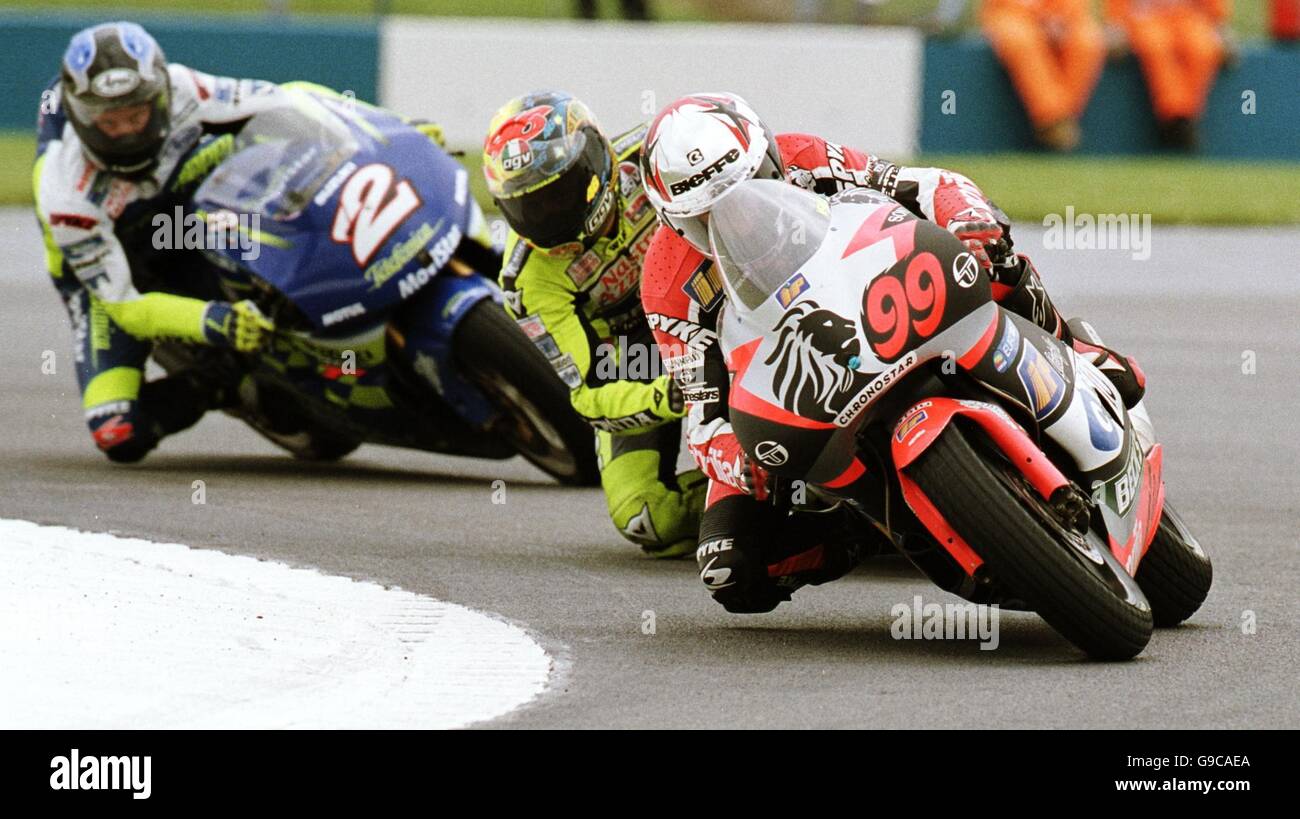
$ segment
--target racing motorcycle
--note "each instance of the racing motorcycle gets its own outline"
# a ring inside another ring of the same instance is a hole
[[[292,105],[254,115],[238,132],[205,137],[181,165],[181,175],[203,180],[184,190],[185,209],[202,222],[204,275],[191,275],[188,294],[234,301],[250,298],[277,326],[272,342],[258,355],[243,356],[173,343],[156,346],[153,357],[168,370],[219,369],[240,387],[230,413],[301,458],[333,461],[367,442],[478,458],[503,459],[521,455],[564,484],[595,485],[598,481],[592,430],[571,407],[568,388],[547,359],[505,312],[493,278],[501,260],[490,241],[484,216],[470,194],[467,170],[412,124],[386,111],[345,98],[295,89]]]
[[[728,298],[719,319],[719,341],[732,374],[729,402],[732,425],[746,452],[781,482],[803,481],[826,499],[845,501],[864,525],[880,529],[934,583],[973,602],[1036,612],[1058,632],[1094,658],[1128,659],[1145,649],[1155,625],[1176,625],[1192,615],[1208,595],[1213,570],[1204,550],[1166,499],[1162,476],[1163,452],[1142,403],[1128,409],[1116,388],[1090,361],[1040,327],[999,307],[975,258],[951,234],[874,191],[853,191],[829,201],[781,181],[750,180],[729,191],[710,212],[709,237]],[[1100,344],[1087,323],[1073,322],[1074,332]]]

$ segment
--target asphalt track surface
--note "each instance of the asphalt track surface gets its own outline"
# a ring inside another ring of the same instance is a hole
[[[928,603],[949,599],[897,560],[865,566],[840,582],[802,591],[771,615],[730,616],[708,598],[689,563],[645,560],[611,528],[599,490],[561,490],[523,461],[485,462],[366,447],[338,465],[298,464],[228,417],[212,415],[134,467],[112,466],[93,449],[79,410],[68,325],[58,298],[45,279],[37,234],[29,212],[0,210],[0,516],[214,548],[377,581],[499,615],[527,627],[557,660],[550,690],[532,704],[490,725],[504,727],[1300,727],[1297,587],[1300,583],[1300,427],[1295,416],[1300,397],[1300,230],[1154,229],[1150,259],[1136,262],[1124,251],[1052,251],[1032,226],[1018,232],[1020,247],[1035,256],[1049,289],[1067,313],[1089,316],[1112,344],[1139,357],[1150,380],[1149,406],[1165,451],[1168,493],[1214,557],[1216,579],[1209,601],[1187,625],[1157,633],[1140,659],[1122,664],[1092,664],[1033,614],[1003,613],[999,649],[984,652],[972,641],[893,640],[891,607],[921,594]],[[190,503],[194,480],[206,481],[206,505]],[[492,481],[506,480],[506,504],[493,504]],[[56,351],[57,373],[41,373],[45,350]],[[651,611],[655,633],[642,633]]]

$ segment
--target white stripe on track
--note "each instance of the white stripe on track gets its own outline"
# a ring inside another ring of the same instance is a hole
[[[543,692],[552,669],[551,657],[520,628],[466,608],[408,592],[241,556],[0,518],[0,728],[453,728],[503,715]]]

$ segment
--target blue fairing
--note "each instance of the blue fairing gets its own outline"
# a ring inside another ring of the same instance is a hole
[[[237,138],[234,151],[204,183],[195,195],[195,207],[211,214],[257,215],[257,256],[253,258],[236,247],[220,252],[232,265],[249,270],[291,300],[318,331],[369,325],[382,321],[398,305],[428,284],[478,218],[464,168],[423,134],[391,114],[364,105],[303,94],[300,108],[281,114],[258,114]]]
[[[474,305],[488,298],[498,303],[503,300],[496,284],[478,276],[468,277],[445,275],[438,277],[416,296],[415,306],[419,307],[420,320],[409,327],[406,339],[409,354],[413,357],[426,353],[435,360],[440,377],[437,386],[442,398],[464,418],[473,422],[484,422],[494,416],[496,409],[481,391],[462,377],[455,363],[452,345],[454,329]]]
[[[400,305],[407,362],[429,356],[435,367],[413,367],[435,392],[464,419],[482,430],[500,410],[458,371],[452,347],[455,328],[473,306],[486,299],[502,301],[495,284],[480,274],[462,276],[443,269],[462,240],[480,230],[483,218],[469,192],[467,171],[422,133],[389,113],[353,101],[302,91],[292,94],[295,105],[255,115],[243,128],[194,195],[194,209],[204,212],[209,225],[240,222],[240,230],[255,241],[253,254],[236,242],[227,250],[209,250],[227,270],[258,277],[292,302],[318,337],[346,337],[393,321]]]

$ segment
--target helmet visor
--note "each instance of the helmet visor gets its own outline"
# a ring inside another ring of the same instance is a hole
[[[166,80],[140,82],[132,91],[113,97],[105,97],[98,93],[75,94],[64,90],[63,103],[78,134],[87,148],[113,170],[121,170],[148,163],[164,141],[170,129],[170,95]]]
[[[507,221],[516,232],[536,246],[549,248],[580,240],[597,232],[603,226],[614,206],[614,194],[611,178],[613,171],[612,158],[604,140],[584,129],[559,140],[534,145],[533,150],[548,152],[541,163],[530,168],[505,186],[524,192],[496,200]],[[556,173],[551,156],[570,149],[574,152],[562,155],[563,159],[572,163]],[[525,177],[532,179],[532,186],[525,186],[521,180]],[[552,167],[549,175],[536,169]],[[564,146],[553,145],[563,142]]]
[[[116,139],[130,137],[143,133],[149,124],[152,108],[147,102],[134,105],[109,109],[102,112],[92,120],[92,124],[108,137]]]

